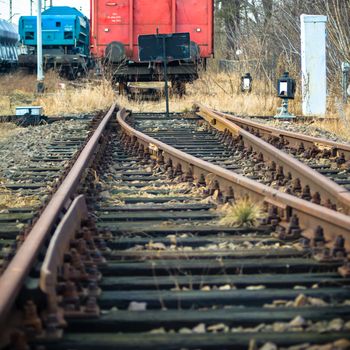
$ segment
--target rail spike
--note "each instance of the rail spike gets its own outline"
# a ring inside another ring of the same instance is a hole
[[[309,185],[305,185],[303,189],[302,190],[301,198],[305,200],[310,201],[312,197],[311,198],[311,193]]]
[[[324,262],[330,261],[335,262],[343,261],[347,258],[347,253],[345,249],[345,241],[344,236],[340,235],[336,237],[332,248],[327,247],[323,246],[323,248],[315,249],[314,248],[314,252],[313,256],[317,261]]]
[[[349,278],[350,276],[350,261],[347,259],[344,263],[343,265],[338,268],[338,272],[341,276],[345,278]]]
[[[173,167],[173,163],[171,158],[168,158],[165,166],[165,170],[169,170],[168,169]]]
[[[135,156],[138,154],[139,143],[137,140],[134,144],[132,151],[132,155]]]
[[[299,225],[299,219],[297,215],[295,214],[294,213],[290,219],[290,221],[288,226],[285,230],[285,228],[281,226],[279,227],[278,238],[281,239],[285,240],[289,240],[293,239],[293,240],[301,238],[301,233],[302,231]]]
[[[148,163],[151,159],[151,155],[148,148],[146,146],[144,153],[144,159],[145,163]]]
[[[229,186],[226,196],[224,198],[224,202],[227,203],[234,203],[235,201],[235,196],[234,191],[232,186]]]
[[[86,314],[94,315],[98,315],[100,312],[100,310],[97,304],[97,302],[96,297],[92,296],[89,296],[83,309]]]
[[[295,178],[292,183],[292,191],[295,193],[300,193],[302,189],[301,187],[301,183],[299,178]]]
[[[182,176],[183,173],[181,164],[179,162],[176,167],[175,174],[174,172],[175,177],[180,176]]]
[[[175,178],[174,172],[172,167],[168,167],[166,171],[166,174],[168,178],[169,179],[171,180]]]
[[[214,182],[211,187],[209,191],[209,193],[212,197],[222,203],[223,197],[222,193],[220,189],[220,185],[218,180],[214,180]]]
[[[74,311],[79,310],[80,306],[80,300],[76,285],[73,281],[68,280],[64,283],[63,292],[63,296],[62,300],[64,309],[67,311]]]
[[[281,220],[281,219],[278,213],[278,208],[275,206],[270,206],[268,210],[268,212],[267,223],[272,225],[272,227],[276,227]]]
[[[346,258],[347,254],[345,247],[345,239],[342,235],[338,235],[335,239],[333,247],[331,251],[332,256],[336,258]]]
[[[277,171],[275,177],[275,179],[281,182],[285,179],[283,166],[278,166]]]
[[[162,152],[159,152],[157,156],[157,164],[160,166],[164,166],[165,162],[164,161],[164,157]]]
[[[184,177],[184,181],[188,182],[189,183],[193,183],[194,179],[192,170],[190,169],[192,168],[189,168]]]
[[[311,202],[317,204],[321,204],[321,197],[319,192],[315,192],[312,196]]]
[[[141,160],[144,158],[144,145],[142,144],[140,144],[138,150],[138,159]]]
[[[203,173],[201,173],[199,179],[197,183],[198,186],[204,186],[205,188],[206,184],[205,177]]]
[[[38,315],[37,308],[36,304],[32,300],[28,300],[24,306],[24,317],[23,324],[27,331],[32,334],[37,335],[41,334],[43,331],[43,325],[41,320]]]
[[[325,246],[326,242],[324,235],[324,231],[322,227],[318,225],[314,231],[313,239],[312,237],[311,244],[312,248],[317,249],[322,248]]]

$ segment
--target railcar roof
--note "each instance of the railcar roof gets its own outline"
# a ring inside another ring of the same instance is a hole
[[[85,15],[80,12],[80,11],[73,7],[63,6],[52,6],[43,12],[42,15],[71,15],[85,17]]]
[[[6,21],[0,19],[0,39],[2,40],[7,39],[5,40],[17,41],[18,39],[18,31],[17,26],[13,25],[13,24]]]
[[[64,18],[62,18],[62,15],[43,15],[46,21],[46,19],[54,18],[53,19],[65,19],[63,20],[71,19],[75,20],[77,16],[75,15],[65,15]],[[37,17],[35,16],[22,16],[21,15],[20,20],[31,20],[36,21]]]

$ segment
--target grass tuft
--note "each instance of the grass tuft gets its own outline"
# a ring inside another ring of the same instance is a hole
[[[15,193],[7,192],[5,193],[0,193],[0,210],[8,209],[9,208],[23,208],[28,207],[33,208],[39,206],[41,202],[40,201],[39,197],[33,195],[31,196],[23,196]]]
[[[226,205],[220,209],[223,213],[223,216],[219,222],[221,225],[237,227],[243,226],[248,227],[256,226],[258,223],[258,219],[261,218],[262,212],[261,206],[253,202],[248,198],[241,198],[232,205]]]

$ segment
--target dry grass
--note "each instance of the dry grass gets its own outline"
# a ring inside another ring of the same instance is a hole
[[[23,195],[20,193],[12,191],[4,186],[4,179],[0,177],[0,211],[9,208],[14,208],[35,207],[40,205],[40,200],[38,196],[32,195]]]
[[[25,74],[21,72],[17,72],[12,74],[5,74],[0,76],[0,115],[13,115],[15,111],[15,106],[26,105],[33,105],[36,98],[35,94],[36,84],[36,75]],[[61,81],[55,72],[48,72],[46,76],[46,88],[48,94],[56,92]]]
[[[14,113],[15,106],[27,104],[43,105],[45,115],[59,115],[77,113],[87,113],[107,108],[116,100],[122,106],[137,112],[162,112],[165,108],[164,98],[159,101],[128,100],[126,96],[116,96],[113,86],[106,80],[91,82],[74,82],[74,84],[64,81],[53,72],[47,72],[45,82],[47,90],[41,97],[34,94],[36,83],[36,76],[19,73],[0,76],[0,114],[5,115]],[[280,99],[276,97],[275,87],[269,82],[256,79],[253,82],[253,91],[249,94],[241,94],[240,89],[240,73],[222,73],[210,69],[206,72],[202,72],[200,78],[192,84],[187,84],[187,94],[181,99],[175,96],[170,97],[170,110],[176,112],[184,112],[192,110],[193,102],[199,102],[207,106],[224,111],[232,112],[239,115],[275,115],[281,103]],[[335,133],[350,141],[350,106],[343,107],[340,103],[336,103],[337,97],[331,95],[328,99],[327,116],[335,121],[319,122],[313,125]],[[290,101],[290,111],[297,115],[301,115],[301,94],[299,86],[295,100]],[[159,87],[164,84],[157,82],[152,85]],[[60,88],[63,82],[65,89]]]
[[[219,222],[221,225],[238,227],[243,226],[256,226],[259,218],[261,218],[262,214],[262,210],[259,204],[253,202],[248,198],[239,198],[233,205],[229,204],[225,205],[218,210],[223,216]]]
[[[209,70],[207,72],[203,72],[198,80],[194,81],[193,84],[187,84],[187,94],[181,99],[174,96],[170,97],[170,106],[172,111],[179,112],[191,109],[194,102],[199,102],[210,107],[244,116],[260,115],[274,116],[277,112],[277,108],[281,106],[281,99],[276,96],[275,87],[268,82],[258,80],[254,80],[252,93],[246,94],[240,92],[240,75],[236,73],[219,73]],[[119,95],[118,99],[122,105],[135,111],[164,111],[165,105],[164,100],[158,101],[137,101],[129,100],[125,97]],[[296,115],[302,115],[301,104],[301,92],[299,87],[296,93],[295,99],[290,101],[289,107],[291,112]],[[330,96],[328,100],[327,111],[327,117],[332,118],[338,118],[339,114],[339,108],[337,108],[336,97]],[[350,116],[350,105],[344,111],[348,119]],[[154,86],[162,86],[158,83],[154,83]]]
[[[21,128],[16,126],[15,124],[9,123],[1,123],[0,126],[0,141],[3,141],[18,134],[21,130]]]
[[[115,100],[115,94],[110,83],[104,80],[95,85],[89,85],[79,88],[71,88],[59,91],[56,92],[50,95],[44,95],[36,99],[33,103],[39,105],[43,106],[46,115],[54,115],[78,113],[87,113],[99,110],[103,110],[111,106]]]
[[[333,119],[329,119],[322,121],[313,122],[313,126],[326,130],[333,133],[338,136],[346,140],[350,141],[350,103],[344,106],[339,103],[334,105],[334,106],[330,111],[328,117]]]
[[[231,112],[243,116],[249,116],[259,115],[274,116],[277,112],[277,108],[281,106],[281,100],[276,96],[275,87],[271,83],[257,80],[253,80],[253,91],[249,94],[244,94],[240,92],[240,75],[236,73],[218,73],[211,70],[202,73],[200,79],[191,84],[187,84],[187,95],[182,99],[172,96],[170,100],[170,110],[176,112],[182,112],[191,110],[194,102],[199,102],[207,106],[223,111]],[[317,122],[313,124],[314,126],[334,133],[345,139],[350,140],[350,104],[344,107],[338,102],[339,96],[328,96],[327,107],[327,118],[333,118],[333,120],[329,120],[322,122]],[[136,112],[145,111],[164,111],[165,107],[164,100],[152,102],[136,101],[130,101],[125,97],[119,96],[118,100],[121,105]],[[291,112],[296,115],[302,115],[301,105],[302,105],[300,88],[298,86],[295,99],[290,101],[289,107]]]
[[[0,91],[1,95],[11,95],[17,91],[23,94],[32,97],[35,90],[37,81],[36,75],[32,74],[26,74],[20,71],[10,74],[5,74],[0,76]],[[56,91],[59,83],[64,82],[54,71],[50,71],[45,74],[45,86],[48,93],[51,93]]]
[[[223,73],[216,73],[209,71],[201,74],[201,78],[191,84],[187,84],[187,94],[181,99],[175,96],[170,97],[170,110],[176,112],[181,112],[191,110],[194,102],[200,102],[207,106],[225,111],[229,111],[245,115],[249,115],[276,114],[276,109],[280,102],[279,99],[266,93],[268,88],[259,82],[254,82],[254,92],[250,94],[241,94],[239,91],[240,77],[234,74],[230,75]],[[164,111],[165,105],[164,100],[158,101],[131,101],[121,95],[118,99],[122,105],[134,111]]]
[[[82,83],[78,84],[65,81],[59,77],[55,72],[51,71],[45,75],[45,84],[46,90],[44,94],[38,96],[35,92],[36,88],[36,76],[22,73],[9,74],[0,76],[0,115],[10,115],[14,114],[16,106],[23,105],[41,105],[44,109],[45,115],[64,115],[78,113],[87,113],[108,108],[115,100],[115,94],[111,85],[107,80],[103,80],[93,83]]]
[[[17,193],[12,192],[8,190],[1,189],[0,198],[0,210],[5,210],[9,208],[21,208],[30,207],[30,208],[39,206],[40,204],[40,199],[36,196],[23,196]]]

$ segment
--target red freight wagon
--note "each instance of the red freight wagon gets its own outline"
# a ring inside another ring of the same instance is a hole
[[[101,59],[105,63],[109,63],[115,67],[115,80],[120,82],[137,81],[153,81],[162,79],[162,65],[139,62],[138,53],[138,35],[160,33],[189,32],[191,41],[191,60],[184,62],[169,62],[169,76],[172,81],[188,82],[198,77],[197,68],[199,61],[205,64],[205,60],[213,56],[213,0],[91,0],[91,51],[94,56]]]

